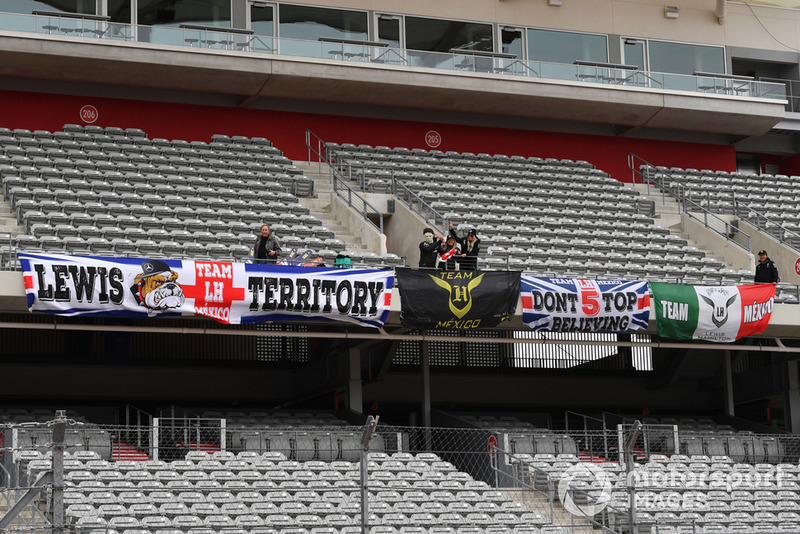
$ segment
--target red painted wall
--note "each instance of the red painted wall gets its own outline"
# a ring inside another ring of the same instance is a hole
[[[212,134],[259,136],[268,138],[291,159],[306,160],[305,132],[308,128],[325,141],[431,149],[426,144],[426,134],[432,130],[441,135],[439,150],[465,152],[547,157],[588,161],[622,181],[631,181],[631,173],[627,166],[627,154],[631,152],[655,165],[735,171],[735,149],[725,146],[532,131],[313,114],[90,97],[0,91],[0,127],[59,131],[65,123],[88,124],[81,118],[81,107],[90,105],[97,109],[96,125],[144,129],[149,137],[209,141]]]
[[[776,156],[775,161],[766,161],[766,163],[775,163],[780,165],[781,173],[790,176],[796,176],[800,175],[800,155],[795,155],[782,160]],[[765,162],[762,156],[762,164]]]

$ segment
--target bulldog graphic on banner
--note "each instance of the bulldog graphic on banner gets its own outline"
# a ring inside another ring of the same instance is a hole
[[[145,307],[152,312],[173,308],[180,308],[185,302],[183,290],[177,281],[178,273],[170,268],[165,262],[158,260],[147,260],[141,263],[143,272],[136,276],[130,289],[139,305]]]

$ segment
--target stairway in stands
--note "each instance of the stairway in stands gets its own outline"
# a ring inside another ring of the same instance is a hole
[[[112,444],[112,459],[118,461],[147,461],[151,459],[148,454],[140,450],[136,447],[125,442],[115,440]],[[210,442],[189,442],[187,443],[177,443],[176,447],[189,451],[202,451],[211,454],[220,450],[217,444]]]
[[[544,493],[522,489],[509,489],[507,488],[503,490],[504,494],[512,500],[521,504],[528,510],[539,514],[544,518],[553,524],[571,528],[571,533],[578,534],[588,534],[593,533],[595,529],[591,522],[586,518],[573,515],[564,508],[558,496],[551,501],[548,495]]]
[[[379,253],[380,251],[370,249],[362,243],[361,238],[355,235],[348,227],[347,222],[337,219],[332,210],[333,187],[326,165],[321,172],[319,164],[293,160],[293,164],[303,170],[304,175],[314,180],[314,189],[315,193],[313,197],[298,197],[298,201],[310,209],[312,214],[317,216],[324,226],[332,230],[337,238],[345,242],[348,251],[357,252],[370,252]]]
[[[204,442],[199,442],[177,443],[176,446],[187,450],[196,451],[201,451],[206,453],[211,454],[220,450],[219,446],[212,442]]]
[[[8,233],[13,237],[24,233],[24,229],[18,224],[16,212],[11,206],[10,201],[0,198],[0,240],[1,238],[4,242]]]
[[[134,446],[124,442],[118,441],[114,441],[112,444],[112,459],[118,461],[147,461],[151,459],[147,454],[141,451]]]

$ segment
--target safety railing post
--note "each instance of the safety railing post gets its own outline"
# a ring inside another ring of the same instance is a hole
[[[52,494],[53,512],[53,534],[60,534],[64,531],[65,523],[64,496],[64,465],[65,433],[67,422],[65,411],[57,410],[53,427],[52,436],[52,458],[53,480]]]
[[[159,426],[160,418],[153,418],[153,422],[151,442],[151,458],[156,462],[159,458]]]

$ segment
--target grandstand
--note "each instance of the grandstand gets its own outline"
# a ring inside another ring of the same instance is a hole
[[[800,338],[800,265],[797,12],[788,1],[544,0],[383,5],[354,2],[214,0],[17,0],[0,4],[0,348],[0,532],[83,532],[115,534],[408,534],[800,532],[800,374],[795,356]],[[380,324],[278,319],[230,324],[173,315],[61,316],[30,311],[32,276],[23,277],[21,259],[54,255],[104,257],[138,266],[141,260],[244,266],[260,224],[268,222],[285,249],[309,250],[330,267],[347,255],[354,267],[391,275],[416,264],[422,227],[444,232],[452,221],[460,236],[474,228],[481,239],[480,270],[553,280],[600,279],[722,287],[752,284],[756,250],[767,249],[781,272],[766,330],[728,344],[661,338],[653,312],[646,328],[635,332],[542,332],[531,328],[523,299],[498,327],[460,330],[407,328],[397,281],[383,299],[388,311]]]

